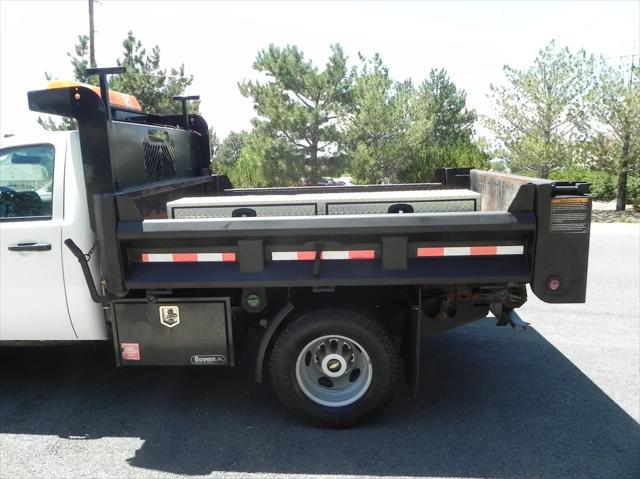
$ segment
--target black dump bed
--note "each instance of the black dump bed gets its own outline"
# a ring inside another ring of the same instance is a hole
[[[322,287],[377,285],[518,284],[529,283],[539,299],[552,303],[583,302],[585,298],[591,209],[588,185],[544,180],[470,169],[441,169],[429,184],[335,187],[345,191],[469,188],[482,194],[482,209],[475,212],[231,218],[166,219],[166,203],[172,200],[203,195],[294,194],[323,191],[319,187],[235,190],[226,177],[209,174],[209,151],[206,122],[198,115],[150,115],[108,107],[95,92],[81,86],[29,92],[31,110],[77,118],[92,220],[99,244],[103,288],[112,295],[122,297],[132,292],[156,289],[302,286]]]

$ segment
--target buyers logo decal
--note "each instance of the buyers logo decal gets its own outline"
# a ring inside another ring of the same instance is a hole
[[[191,364],[196,365],[222,365],[226,364],[226,359],[224,355],[194,355],[190,357]]]
[[[179,306],[159,306],[160,323],[168,328],[172,328],[177,326],[180,322]]]

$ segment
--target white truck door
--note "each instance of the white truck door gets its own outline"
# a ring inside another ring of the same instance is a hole
[[[77,339],[68,313],[62,267],[62,243],[61,236],[63,216],[64,168],[66,141],[55,144],[51,143],[33,144],[3,148],[0,152],[0,340],[71,340]]]

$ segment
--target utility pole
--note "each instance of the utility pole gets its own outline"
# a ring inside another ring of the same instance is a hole
[[[96,68],[95,52],[94,31],[94,0],[88,0],[89,8],[89,59],[91,68]]]

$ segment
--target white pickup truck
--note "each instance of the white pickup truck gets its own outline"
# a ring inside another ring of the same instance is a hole
[[[188,114],[182,97],[183,115],[147,115],[130,103],[112,104],[106,75],[123,69],[97,69],[102,88],[71,85],[29,92],[29,106],[34,111],[76,118],[79,131],[40,134],[35,138],[3,138],[0,156],[0,342],[111,340],[116,366],[153,366],[235,367],[239,349],[250,328],[262,335],[253,358],[257,382],[267,375],[283,405],[299,417],[317,425],[348,426],[371,417],[382,409],[394,392],[401,360],[413,395],[419,383],[420,338],[493,315],[499,325],[524,326],[515,311],[526,301],[528,283],[538,298],[551,303],[585,302],[591,204],[587,184],[555,182],[462,168],[440,169],[430,184],[234,189],[226,177],[211,174],[207,124],[200,116]]]

